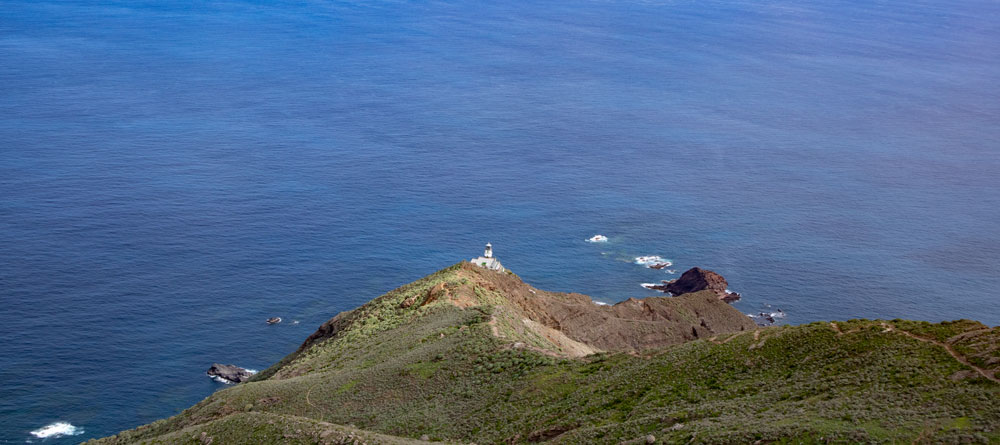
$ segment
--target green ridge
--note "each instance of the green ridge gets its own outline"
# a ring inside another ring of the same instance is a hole
[[[649,434],[659,443],[852,443],[857,442],[1000,443],[1000,386],[959,361],[939,344],[906,336],[902,331],[950,346],[973,365],[997,375],[1000,329],[965,320],[948,323],[860,320],[778,327],[701,339],[644,354],[604,353],[576,359],[558,357],[545,340],[511,327],[499,326],[506,338],[493,337],[494,325],[511,322],[493,317],[505,307],[504,295],[478,285],[459,264],[390,292],[324,325],[302,348],[248,382],[221,390],[176,416],[105,438],[93,443],[407,443],[425,435],[431,440],[465,443],[539,442],[572,443],[644,443]],[[476,304],[463,309],[442,299],[421,304],[439,283],[456,292],[471,285]],[[531,347],[512,348],[519,341]]]

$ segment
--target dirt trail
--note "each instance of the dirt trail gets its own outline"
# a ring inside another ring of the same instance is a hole
[[[861,327],[857,327],[853,329],[847,331],[843,331],[841,327],[835,322],[830,322],[831,329],[835,332],[837,336],[841,336],[855,333],[859,332],[863,329]]]
[[[317,405],[311,401],[311,391],[322,383],[317,383],[309,386],[308,390],[306,391],[305,398],[306,403],[311,407],[317,410],[324,416],[327,414],[327,409],[323,406]]]
[[[717,340],[719,336],[714,336],[708,339],[710,341],[715,344],[719,345],[723,345],[733,340],[738,337],[739,337],[744,334],[742,333],[737,333],[730,336],[721,342]]]
[[[738,333],[731,336],[725,340],[720,343],[721,344],[725,344],[729,342],[742,335],[742,333]]]
[[[882,322],[881,325],[885,328],[885,332],[897,332],[919,341],[931,343],[944,348],[951,356],[964,365],[973,369],[987,379],[1000,384],[1000,379],[996,378],[991,372],[978,367],[969,362],[966,358],[953,349],[949,344],[941,342],[937,340],[920,336],[901,329],[897,329],[892,325]]]
[[[311,402],[310,397],[311,392],[316,385],[316,384],[310,386],[305,395],[305,399],[308,405],[312,407],[317,408],[317,406]]]

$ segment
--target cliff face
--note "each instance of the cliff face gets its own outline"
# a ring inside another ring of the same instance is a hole
[[[245,383],[221,390],[179,415],[97,441],[101,443],[413,443],[423,439],[469,443],[627,443],[868,442],[1000,442],[1000,380],[1000,330],[970,321],[935,324],[921,322],[864,320],[755,329],[751,321],[708,291],[667,298],[631,299],[610,307],[595,305],[584,295],[546,292],[527,285],[515,275],[459,264],[401,287],[326,322],[293,353]]]

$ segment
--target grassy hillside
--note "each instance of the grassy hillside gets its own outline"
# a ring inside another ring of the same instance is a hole
[[[899,320],[887,321],[855,320],[723,333],[657,349],[629,349],[622,343],[623,352],[601,352],[580,357],[575,346],[524,317],[531,307],[512,303],[486,272],[457,265],[395,290],[325,324],[299,350],[246,383],[222,390],[176,416],[96,441],[100,443],[405,443],[425,435],[432,440],[463,442],[645,443],[651,435],[657,443],[852,442],[1000,443],[1000,330],[969,321],[935,324]],[[695,322],[705,319],[705,302],[695,295],[685,307],[685,295],[670,309]]]

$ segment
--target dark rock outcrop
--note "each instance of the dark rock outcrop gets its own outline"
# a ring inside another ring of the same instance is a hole
[[[664,281],[662,285],[658,285],[648,286],[648,288],[669,293],[676,296],[708,290],[714,293],[720,299],[727,302],[738,301],[741,295],[727,291],[728,284],[724,277],[713,271],[695,267],[683,273],[680,278],[669,281]]]
[[[695,267],[683,273],[681,277],[671,282],[666,285],[666,290],[675,296],[705,290],[710,290],[718,294],[724,294],[728,286],[727,281],[716,272]]]
[[[207,373],[210,376],[215,377],[234,383],[240,383],[249,379],[254,374],[246,369],[233,365],[227,365],[216,363],[211,366]]]

